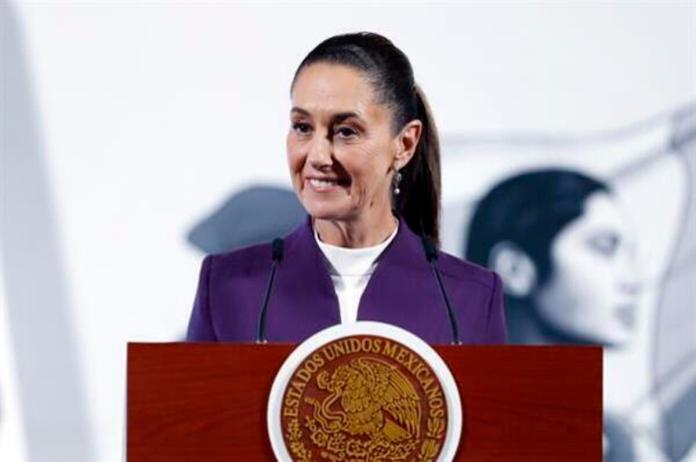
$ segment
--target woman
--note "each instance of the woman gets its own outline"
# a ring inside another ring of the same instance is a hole
[[[431,343],[451,343],[454,322],[460,327],[459,338],[463,343],[498,343],[506,341],[500,280],[494,273],[442,253],[437,261],[454,313],[451,321],[419,234],[437,244],[440,204],[440,166],[438,138],[425,98],[415,83],[408,58],[386,38],[369,32],[331,37],[320,44],[301,62],[291,85],[291,126],[287,139],[287,155],[293,187],[308,215],[307,222],[285,238],[281,260],[279,246],[257,245],[223,255],[209,256],[203,261],[198,290],[188,330],[189,341],[254,341],[265,293],[270,292],[265,319],[258,337],[276,342],[300,342],[316,332],[338,323],[365,320],[379,321],[403,327]]]
[[[528,344],[585,343],[620,347],[630,339],[636,320],[640,278],[637,270],[635,240],[629,220],[606,184],[575,171],[554,169],[525,172],[507,179],[495,186],[479,203],[471,221],[466,254],[467,259],[487,266],[500,274],[504,283],[507,310],[506,317],[511,342]]]
[[[631,338],[636,322],[640,280],[635,259],[635,240],[630,223],[608,185],[583,174],[571,170],[549,169],[525,172],[504,180],[489,191],[479,203],[471,221],[466,248],[467,259],[490,267],[502,276],[506,301],[506,319],[511,342],[519,344],[597,344],[610,347],[623,347]],[[661,461],[666,459],[654,442],[637,438],[631,425],[620,416],[604,412],[604,460],[628,462],[639,460]]]

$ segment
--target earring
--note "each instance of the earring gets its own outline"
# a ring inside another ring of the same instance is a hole
[[[394,176],[393,181],[394,195],[399,195],[401,191],[400,190],[399,185],[402,179],[402,177],[401,173],[397,170]]]

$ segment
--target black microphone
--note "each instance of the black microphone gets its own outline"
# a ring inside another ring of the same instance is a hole
[[[266,343],[265,332],[266,315],[276,273],[277,267],[283,256],[283,239],[277,238],[272,241],[272,260],[271,271],[265,293],[261,310],[259,316],[257,328],[256,343]]]
[[[451,328],[453,337],[452,343],[456,345],[461,345],[462,343],[459,337],[459,331],[458,322],[455,316],[445,289],[437,263],[438,255],[438,251],[433,243],[426,237],[423,236],[421,238],[423,247],[428,261],[430,264],[438,284],[442,298],[446,307]]]

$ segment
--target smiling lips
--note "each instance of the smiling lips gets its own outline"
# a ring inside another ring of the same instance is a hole
[[[310,185],[311,189],[317,192],[328,192],[332,191],[341,186],[345,183],[337,179],[323,178],[305,178],[305,185]]]

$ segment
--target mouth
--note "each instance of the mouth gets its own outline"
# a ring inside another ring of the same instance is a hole
[[[317,192],[328,192],[333,191],[339,188],[347,186],[350,183],[337,178],[327,178],[309,177],[304,179],[305,186],[309,186],[310,189]]]

